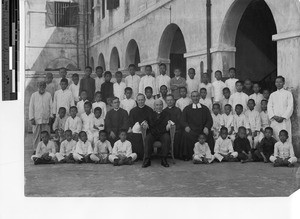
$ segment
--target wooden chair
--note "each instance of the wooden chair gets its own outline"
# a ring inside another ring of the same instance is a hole
[[[176,129],[176,125],[171,125],[170,130],[170,134],[171,142],[170,147],[171,145],[171,155],[173,163],[174,164],[175,164],[174,151],[174,141]],[[153,144],[154,153],[157,154],[157,150],[159,147],[160,149],[162,145],[160,141],[155,141]],[[146,129],[142,128],[141,128],[143,143],[143,144],[145,148],[146,131]],[[145,160],[145,157],[144,158]]]

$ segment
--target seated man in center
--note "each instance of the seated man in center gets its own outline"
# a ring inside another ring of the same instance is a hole
[[[170,125],[171,125],[169,121],[170,119],[169,113],[167,111],[163,111],[163,104],[162,100],[158,99],[154,101],[154,111],[151,116],[149,124],[149,131],[145,139],[145,147],[144,151],[145,155],[144,156],[145,158],[142,167],[145,168],[151,165],[151,159],[150,161],[151,154],[153,150],[153,144],[156,140],[161,142],[161,165],[165,167],[169,167],[169,165],[167,161],[167,156],[169,151],[170,143],[170,134],[169,136]]]

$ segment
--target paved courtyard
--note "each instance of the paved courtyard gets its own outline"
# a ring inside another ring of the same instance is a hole
[[[65,197],[69,196],[122,197],[132,196],[137,197],[221,197],[256,197],[287,196],[291,195],[297,188],[295,175],[299,164],[293,168],[288,168],[284,167],[274,168],[270,163],[266,164],[262,163],[215,163],[208,165],[195,165],[190,162],[186,162],[177,160],[175,166],[170,162],[170,168],[163,168],[160,164],[160,160],[152,160],[152,166],[145,169],[141,169],[141,161],[137,162],[132,166],[126,166],[114,167],[111,165],[81,164],[65,164],[45,165],[35,166],[30,159],[32,153],[31,146],[31,135],[27,134],[25,138],[25,196]]]

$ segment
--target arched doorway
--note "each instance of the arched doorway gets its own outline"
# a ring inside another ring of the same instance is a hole
[[[186,53],[186,47],[184,39],[184,37],[180,28],[175,24],[169,24],[165,29],[163,33],[159,44],[159,48],[158,59],[161,60],[169,60],[170,62],[170,77],[174,77],[174,69],[176,68],[180,68],[182,72],[182,76],[186,78],[186,60],[184,57],[184,53]]]
[[[276,25],[272,13],[266,2],[263,0],[246,0],[244,1],[235,1],[230,8],[226,15],[221,34],[220,40],[223,45],[236,48],[235,57],[235,66],[237,69],[237,77],[242,80],[249,79],[255,82],[259,82],[263,88],[274,89],[274,80],[277,75],[277,47],[276,42],[272,41],[272,35],[277,34]]]
[[[138,46],[135,40],[133,39],[131,40],[130,40],[127,46],[126,51],[125,59],[126,67],[127,67],[131,64],[135,64],[137,68],[137,70],[141,69],[137,66],[140,62],[140,55]]]
[[[92,72],[94,69],[94,58],[92,56],[90,59],[90,67],[92,68]]]
[[[114,72],[118,71],[118,70],[120,67],[120,62],[119,55],[118,51],[116,47],[115,46],[112,50],[110,57],[110,71]]]
[[[105,60],[104,61],[104,56],[101,52],[98,58],[98,66],[102,66],[103,70],[106,71]]]

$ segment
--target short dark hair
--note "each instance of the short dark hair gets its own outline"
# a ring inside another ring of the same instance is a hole
[[[225,87],[225,89],[224,87],[222,91],[224,92],[225,91],[229,91],[230,93],[230,89],[227,87]]]
[[[232,108],[233,107],[229,104],[225,104],[225,106],[224,107],[230,106],[228,107]]]
[[[213,109],[216,105],[220,110],[220,104],[218,103],[214,103],[212,107]]]
[[[164,88],[168,89],[166,85],[162,85],[161,84],[160,89],[163,87],[166,87]]]
[[[66,114],[66,108],[64,107],[59,107],[59,111],[63,110],[63,112],[64,110]]]
[[[131,87],[127,87],[123,90],[126,92],[127,91],[131,91],[132,92],[133,91]]]
[[[132,67],[136,68],[136,65],[134,64],[129,64],[128,68]]]
[[[102,92],[100,91],[96,91],[95,94],[95,96],[99,94],[102,95]]]
[[[151,65],[147,65],[146,64],[145,69],[148,68],[150,68],[152,71],[152,66]]]
[[[117,71],[115,74],[115,75],[119,75],[122,76],[123,75],[121,71]]]
[[[283,133],[288,137],[289,137],[288,132],[286,130],[282,129],[279,133],[279,134]]]
[[[145,93],[147,90],[151,90],[149,91],[153,92],[153,88],[149,86],[148,85],[145,89]]]
[[[236,68],[232,67],[230,68],[229,69],[230,72],[231,70],[235,72],[236,74]]]
[[[168,94],[167,93],[166,98],[168,97],[172,97],[174,100],[174,95],[172,94]]]
[[[65,134],[70,133],[72,136],[72,131],[69,129],[65,131]]]
[[[86,66],[85,69],[90,69],[92,72],[92,67],[90,66]]]
[[[103,134],[107,135],[107,132],[104,130],[100,130],[99,133],[99,135],[103,133]]]
[[[220,130],[220,133],[223,131],[229,132],[228,131],[227,127],[223,126],[222,126]]]
[[[109,71],[105,71],[104,76],[104,78],[107,74],[108,75],[112,76],[112,73]]]
[[[119,136],[121,133],[125,133],[127,136],[127,130],[123,129],[122,128],[119,132]]]
[[[47,134],[45,135],[50,136],[49,132],[45,130],[41,132],[41,136],[43,134]]]
[[[92,103],[90,101],[86,101],[84,104],[84,106],[86,105],[90,105],[88,106],[92,107]]]
[[[202,136],[206,139],[205,140],[207,139],[207,135],[204,133],[200,133],[198,137],[199,139],[201,135]]]
[[[243,110],[243,105],[241,104],[236,104],[235,109],[238,107],[241,107]]]
[[[101,115],[102,113],[102,109],[100,107],[96,107],[94,110],[94,112],[99,111]]]
[[[60,70],[58,71],[63,70],[67,71],[68,70],[64,67],[62,67],[58,69]]]
[[[185,87],[180,87],[179,90],[182,89],[184,89],[187,93],[187,88]]]
[[[248,103],[251,101],[253,101],[254,104],[256,104],[254,99],[250,99],[249,98]]]
[[[215,74],[219,72],[221,75],[222,77],[222,71],[221,70],[217,70],[216,72],[215,70]]]
[[[270,130],[273,134],[273,128],[269,127],[267,127],[266,126],[265,131],[268,130]]]
[[[238,129],[238,133],[241,129],[242,130],[246,131],[246,128],[244,126],[240,126]]]
[[[166,64],[165,63],[161,63],[160,62],[159,67],[162,66],[164,66],[166,69]]]
[[[264,99],[260,101],[262,102],[260,103],[264,102],[268,103],[268,100]]]
[[[119,99],[119,98],[114,96],[113,98],[112,96],[112,102],[117,99],[118,101]]]
[[[86,134],[86,132],[84,131],[80,131],[78,135],[79,135],[80,138],[82,134]]]
[[[60,81],[60,83],[64,83],[68,84],[68,80],[66,78],[62,78]]]
[[[277,76],[276,79],[282,79],[283,82],[285,82],[285,78],[284,77],[280,75],[281,76]]]
[[[102,66],[98,66],[94,69],[97,70],[99,69],[103,71],[103,67]]]
[[[239,80],[238,81],[237,80],[235,84],[236,86],[239,82],[242,86],[243,85],[243,81]]]
[[[188,71],[192,70],[192,72],[193,70],[195,74],[195,69],[193,68],[189,68]]]
[[[72,76],[72,78],[79,78],[79,75],[76,73],[75,72]]]
[[[206,88],[202,88],[201,87],[200,92],[203,91],[207,92],[207,89]]]
[[[78,111],[77,107],[75,106],[71,106],[69,109],[69,110],[74,109],[77,111]]]

